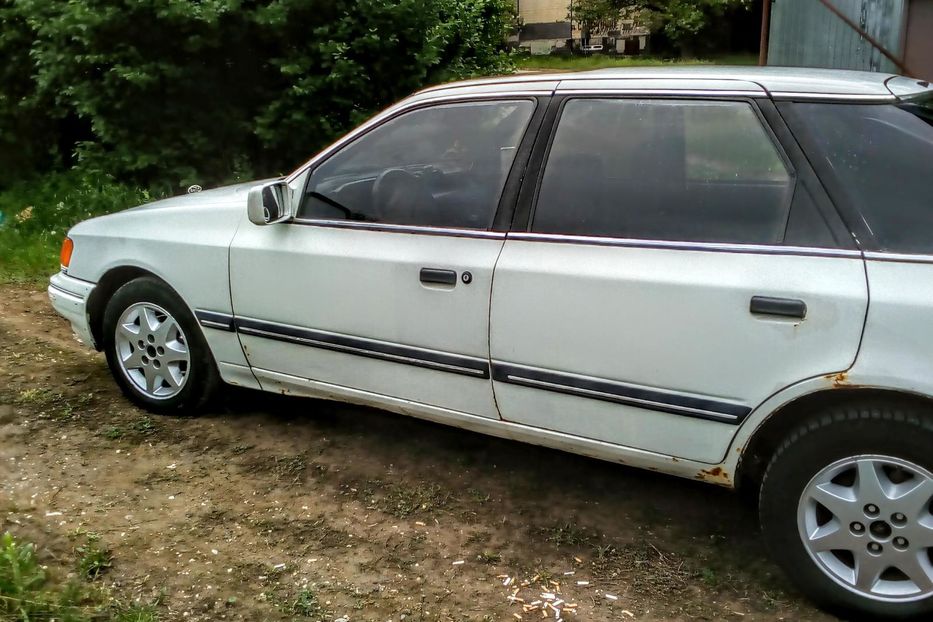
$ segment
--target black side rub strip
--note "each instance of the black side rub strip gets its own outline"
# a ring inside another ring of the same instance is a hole
[[[738,424],[751,412],[750,408],[737,404],[704,398],[678,395],[606,380],[585,379],[558,372],[545,371],[514,365],[495,362],[492,367],[493,380],[526,387],[633,406],[667,413],[733,424]]]
[[[232,315],[216,312],[200,310],[195,310],[195,315],[200,324],[205,327],[232,332],[234,331],[234,319]]]
[[[489,378],[489,364],[484,360],[448,353],[431,352],[408,346],[396,344],[389,344],[364,338],[341,335],[263,321],[237,317],[235,321],[236,329],[242,334],[272,339],[280,341],[427,368],[479,378]]]

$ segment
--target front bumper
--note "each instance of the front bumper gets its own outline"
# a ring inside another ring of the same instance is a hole
[[[87,301],[96,284],[68,276],[63,272],[51,276],[48,294],[52,307],[61,315],[69,320],[79,341],[92,349],[95,345],[89,323],[87,308]]]

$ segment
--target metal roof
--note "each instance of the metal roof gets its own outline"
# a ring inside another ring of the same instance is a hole
[[[770,95],[777,98],[813,98],[887,100],[933,91],[929,83],[884,73],[814,68],[695,65],[675,65],[604,69],[581,72],[553,73],[525,73],[508,76],[459,82],[433,87],[420,93],[436,95],[449,90],[451,95],[460,92],[484,92],[553,89],[559,91],[589,89],[629,89],[650,90],[653,83],[660,90],[755,92],[760,95]],[[889,88],[889,81],[897,85],[896,89]]]

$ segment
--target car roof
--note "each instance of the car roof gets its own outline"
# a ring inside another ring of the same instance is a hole
[[[813,68],[699,65],[667,65],[603,69],[590,71],[557,73],[521,73],[509,76],[456,82],[430,88],[418,94],[450,95],[500,91],[509,92],[524,89],[559,91],[649,89],[653,86],[668,91],[736,91],[778,98],[797,98],[887,100],[933,92],[929,83],[888,73]]]

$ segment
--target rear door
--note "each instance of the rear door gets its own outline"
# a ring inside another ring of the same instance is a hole
[[[721,460],[738,425],[762,401],[785,386],[810,377],[848,369],[856,355],[868,300],[863,263],[796,147],[788,156],[763,114],[780,123],[770,101],[716,94],[660,97],[650,93],[566,95],[550,143],[540,155],[544,168],[536,186],[524,189],[521,204],[530,216],[506,241],[496,269],[492,300],[490,347],[496,400],[504,419],[641,450],[713,463]]]

